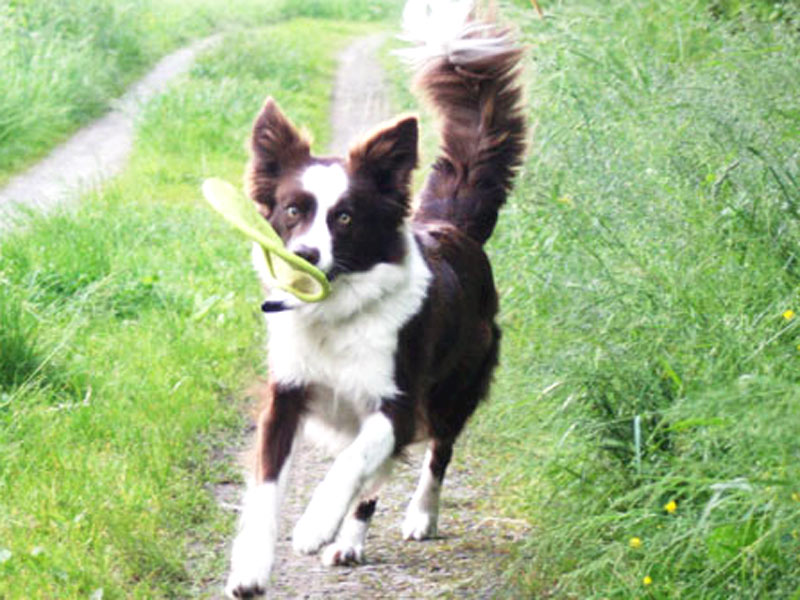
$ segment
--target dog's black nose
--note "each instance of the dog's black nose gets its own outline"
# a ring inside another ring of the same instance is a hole
[[[319,262],[320,258],[320,253],[318,249],[305,246],[301,246],[295,250],[294,253],[308,262],[313,265],[315,265]]]

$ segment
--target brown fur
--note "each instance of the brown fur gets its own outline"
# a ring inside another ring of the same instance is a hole
[[[274,205],[277,185],[281,177],[291,170],[303,165],[310,157],[310,143],[282,113],[274,100],[270,97],[266,101],[254,125],[251,141],[251,159],[246,170],[245,187],[248,194],[254,201],[260,213],[266,218],[270,217]]]
[[[505,202],[516,170],[521,163],[525,148],[526,124],[521,102],[522,92],[517,75],[522,49],[510,42],[502,51],[492,56],[457,65],[443,57],[436,58],[423,67],[414,84],[441,118],[441,152],[421,194],[421,204],[414,217],[416,221],[444,220],[455,225],[480,243],[484,243],[490,236],[496,223],[498,210]],[[508,32],[494,28],[480,35],[503,36]]]
[[[277,479],[283,464],[291,451],[292,444],[302,416],[306,409],[307,397],[304,388],[278,385],[273,382],[264,387],[261,406],[257,421],[256,446],[252,456],[255,481],[268,481]]]
[[[352,177],[364,176],[374,181],[380,191],[390,191],[404,202],[404,213],[409,209],[411,174],[418,161],[418,128],[416,116],[403,116],[380,126],[365,136],[364,140],[350,147],[348,162],[348,170]]]

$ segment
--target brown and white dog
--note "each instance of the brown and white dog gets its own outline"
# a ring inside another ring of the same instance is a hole
[[[302,433],[335,448],[337,456],[293,531],[293,548],[300,553],[319,552],[325,565],[361,562],[367,529],[376,505],[378,487],[404,449],[412,443],[429,441],[418,486],[410,502],[402,528],[404,539],[420,540],[436,535],[440,491],[455,439],[487,391],[498,356],[500,331],[495,321],[498,305],[491,268],[482,247],[492,232],[524,152],[526,128],[517,76],[521,51],[506,30],[474,18],[464,4],[412,2],[406,9],[407,28],[421,44],[409,53],[416,70],[416,86],[441,118],[441,150],[413,211],[409,181],[418,161],[417,118],[407,115],[382,126],[352,146],[347,157],[312,157],[309,144],[270,98],[256,119],[252,135],[252,157],[246,178],[249,195],[291,250],[323,270],[331,281],[331,295],[320,303],[296,305],[271,293],[265,307],[268,329],[269,393],[257,423],[255,459],[244,500],[226,592],[230,597],[247,598],[265,593],[274,557],[281,497],[296,437]],[[263,254],[254,253],[257,270],[264,270]],[[427,5],[445,6],[443,14]]]

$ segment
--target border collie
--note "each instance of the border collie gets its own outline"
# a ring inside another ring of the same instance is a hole
[[[331,295],[317,304],[292,303],[268,289],[267,313],[269,378],[265,400],[258,417],[253,464],[233,545],[227,595],[246,599],[265,593],[274,558],[281,498],[297,436],[302,433],[335,449],[336,458],[293,530],[292,544],[296,553],[320,553],[325,566],[363,562],[366,531],[376,506],[378,487],[408,444],[428,441],[421,475],[402,524],[402,537],[412,541],[436,536],[440,490],[456,437],[487,392],[498,357],[500,331],[495,321],[498,305],[491,268],[482,246],[491,235],[524,153],[526,130],[518,72],[522,51],[506,29],[476,18],[464,3],[411,1],[404,15],[416,47],[408,50],[415,70],[415,87],[440,117],[441,148],[413,209],[409,182],[418,161],[418,125],[415,116],[403,116],[382,125],[350,147],[347,157],[315,157],[309,143],[269,97],[255,121],[245,187],[263,217],[271,223],[289,249],[324,271],[331,282]],[[263,253],[253,252],[257,271],[265,271]]]

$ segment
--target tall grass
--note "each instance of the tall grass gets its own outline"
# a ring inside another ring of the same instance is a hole
[[[230,460],[213,460],[243,428],[243,392],[260,372],[263,358],[259,293],[248,264],[248,246],[199,200],[199,184],[210,175],[240,180],[246,157],[244,140],[266,94],[276,95],[293,118],[307,120],[320,141],[328,136],[329,83],[335,69],[337,49],[362,29],[345,23],[302,20],[227,35],[217,48],[200,59],[191,74],[144,110],[130,167],[125,174],[74,208],[33,220],[28,228],[0,238],[0,594],[1,598],[98,598],[217,597],[225,567],[222,547],[233,526],[233,515],[215,505],[212,484],[238,477]],[[281,55],[283,70],[265,68],[265,58]],[[288,40],[306,40],[288,49]]]
[[[491,244],[502,299],[504,332],[503,365],[491,400],[479,418],[483,441],[501,475],[503,500],[509,511],[532,520],[536,532],[522,549],[514,577],[536,596],[717,598],[726,597],[792,597],[800,587],[800,324],[800,309],[800,165],[798,153],[800,66],[796,8],[782,3],[780,18],[769,18],[753,3],[720,13],[721,2],[548,2],[549,19],[539,21],[526,2],[507,10],[530,45],[529,111],[536,132],[517,191]]]
[[[113,97],[120,95],[125,86],[159,56],[185,39],[210,31],[211,23],[186,11],[190,19],[157,19],[153,12],[157,7],[148,2],[97,0],[89,2],[68,0],[64,2],[7,2],[0,5],[0,86],[3,90],[0,100],[0,181],[59,141],[76,127],[105,110]]]
[[[165,53],[191,39],[207,35],[216,30],[256,26],[300,16],[360,20],[377,20],[396,14],[397,6],[389,2],[374,0],[342,0],[331,2],[315,0],[245,0],[232,4],[218,0],[167,1],[144,0],[41,0],[34,2],[0,2],[0,123],[0,184],[16,171],[42,155],[79,126],[108,109],[113,99],[121,95],[126,86]]]

